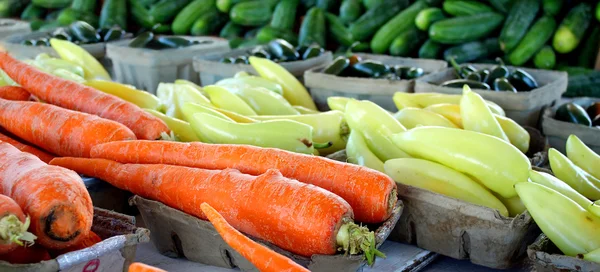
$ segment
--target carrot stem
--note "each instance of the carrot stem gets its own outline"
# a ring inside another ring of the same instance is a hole
[[[19,245],[20,246],[24,245],[22,241],[26,242],[27,245],[31,245],[37,237],[31,233],[26,231],[29,227],[31,218],[27,217],[25,222],[21,222],[18,217],[13,214],[10,214],[0,219],[0,238],[5,241],[9,241]]]
[[[342,251],[346,254],[354,255],[363,253],[366,260],[369,265],[373,265],[376,256],[385,258],[385,254],[375,248],[376,244],[374,232],[370,231],[367,227],[358,225],[353,222],[345,222],[340,228],[336,236],[336,240],[338,247],[338,251]]]

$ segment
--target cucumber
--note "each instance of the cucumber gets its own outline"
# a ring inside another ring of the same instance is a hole
[[[556,27],[556,23],[553,17],[549,15],[546,15],[537,20],[512,52],[507,56],[510,63],[516,66],[521,66],[532,58],[534,54],[540,50],[552,36]]]
[[[261,1],[250,1],[248,2],[242,2],[237,4],[231,8],[230,13],[230,19],[235,23],[244,26],[261,26],[267,24],[271,20],[272,14],[271,8],[267,5]]]
[[[312,7],[305,16],[300,28],[299,35],[299,45],[309,45],[313,43],[317,43],[322,47],[326,47],[326,31],[325,26],[326,26],[324,13],[321,9],[317,7]]]
[[[569,75],[568,80],[567,91],[562,96],[569,97],[593,97],[600,98],[600,71],[593,71],[593,72],[577,75]]]
[[[30,27],[32,31],[37,31],[48,22],[38,19],[33,19],[30,23]]]
[[[499,39],[501,49],[505,52],[509,52],[513,50],[526,33],[528,28],[533,22],[540,8],[539,0],[517,0],[512,6],[500,34]]]
[[[172,23],[171,28],[172,32],[177,35],[184,35],[189,33],[191,29],[193,24],[204,14],[214,9],[215,9],[215,0],[194,0],[182,9],[176,16]]]
[[[425,32],[422,32],[413,25],[398,35],[392,42],[389,48],[390,55],[395,56],[408,56],[417,49],[426,38]]]
[[[346,46],[351,46],[354,41],[350,32],[344,25],[338,17],[330,13],[326,13],[325,16],[326,16],[327,26],[329,31],[328,32],[335,41],[341,45]]]
[[[535,54],[534,59],[534,64],[536,68],[545,69],[551,69],[555,66],[556,60],[556,56],[554,51],[551,46],[547,45],[546,45]]]
[[[579,53],[577,60],[577,66],[589,68],[594,68],[596,58],[599,52],[600,36],[600,26],[594,26],[591,30],[583,44],[580,48]]]
[[[97,28],[99,27],[99,18],[95,13],[87,12],[83,12],[79,14],[78,19],[79,21],[83,21],[87,22],[94,27]]]
[[[140,3],[134,0],[130,0],[131,15],[132,15],[134,21],[143,28],[146,29],[151,29],[155,24],[153,20],[154,20],[154,18],[150,16],[148,9],[146,8]],[[106,1],[105,4],[106,6]]]
[[[81,12],[76,10],[72,8],[64,8],[60,13],[56,20],[61,24],[64,25],[68,25],[78,20],[78,16]]]
[[[386,0],[362,0],[362,2],[366,9],[369,10],[376,7],[378,5],[382,3],[388,1]]]
[[[44,18],[45,10],[41,8],[30,3],[24,10],[21,14],[20,18],[23,20],[27,21],[31,21],[35,19],[40,19]]]
[[[39,7],[50,9],[60,9],[65,8],[71,5],[72,1],[73,0],[32,0],[31,3]],[[15,2],[20,2],[18,1],[12,1]],[[26,2],[24,1],[19,1],[22,2]]]
[[[595,12],[595,16],[597,21],[600,22],[600,2],[596,5]]]
[[[105,0],[101,10],[100,17],[100,27],[104,27],[109,28],[117,25],[123,29],[127,29],[127,7],[126,0]]]
[[[62,27],[65,26],[61,24],[57,21],[47,21],[42,25],[40,26],[38,30],[41,31],[53,30],[59,27]]]
[[[298,44],[298,38],[295,33],[289,30],[282,29],[269,26],[265,26],[258,31],[256,38],[260,43],[267,43],[275,39],[282,39],[293,45]]]
[[[328,12],[334,10],[335,10],[340,7],[338,6],[340,5],[339,0],[317,0],[316,5],[318,7],[324,11],[324,12]]]
[[[162,0],[157,3],[153,5],[149,10],[149,15],[153,17],[155,23],[167,23],[177,15],[191,0]]]
[[[493,12],[494,10],[489,6],[483,3],[477,1],[467,0],[462,1],[456,0],[446,0],[443,4],[443,10],[447,13],[453,16],[465,16],[478,14],[482,13]]]
[[[219,35],[220,37],[230,39],[236,37],[241,37],[244,31],[243,27],[240,26],[230,21],[222,28]]]
[[[218,10],[224,13],[229,13],[232,7],[238,3],[243,2],[254,1],[252,0],[216,0],[216,5]]]
[[[441,9],[436,7],[431,7],[433,8],[427,8],[420,11],[417,15],[415,19],[415,24],[419,29],[423,31],[427,31],[431,25],[432,24],[438,21],[445,19],[446,17]]]
[[[151,29],[152,32],[156,34],[166,34],[173,31],[170,29],[172,28],[170,24],[164,24],[156,23]]]
[[[428,7],[424,1],[417,1],[396,15],[378,30],[370,42],[372,53],[381,54],[387,51],[394,40],[402,33],[407,32],[410,28],[415,26],[414,22],[420,11]]]
[[[96,0],[73,0],[71,7],[72,9],[77,10],[82,12],[86,12],[95,13],[96,9]]]
[[[488,1],[492,7],[493,7],[497,10],[503,13],[507,13],[509,11],[513,0],[488,0]]]
[[[367,52],[370,48],[370,44],[366,42],[356,42],[350,47],[350,51],[353,52]]]
[[[503,14],[492,12],[475,15],[458,17],[438,21],[429,27],[429,37],[434,41],[444,44],[459,44],[477,40],[486,37],[499,27],[504,19]]]
[[[100,36],[92,26],[86,22],[82,21],[78,21],[71,24],[68,28],[69,32],[75,39],[80,41],[83,43],[95,43],[100,42],[101,38]]]
[[[498,42],[498,38],[489,38],[482,41],[475,41],[466,43],[449,48],[444,51],[444,60],[449,61],[453,58],[458,63],[463,63],[472,61],[494,55],[501,52]]]
[[[440,56],[443,50],[443,45],[440,44],[431,40],[432,39],[428,39],[421,47],[419,50],[418,55],[419,58],[430,59],[438,59]]]
[[[341,5],[340,8],[339,12],[339,16],[341,20],[344,24],[349,24],[357,20],[363,13],[364,12],[361,0],[344,0]]]
[[[592,18],[592,7],[587,3],[580,3],[569,11],[561,23],[554,35],[553,42],[552,44],[556,52],[564,54],[570,52],[575,49],[582,39],[585,32],[589,25]]]
[[[281,0],[277,5],[274,11],[270,24],[273,27],[287,30],[291,30],[293,29],[296,17],[296,10],[300,0]]]
[[[205,36],[210,35],[214,33],[227,22],[226,16],[218,11],[213,5],[212,9],[208,10],[197,19],[193,24],[190,31],[191,35],[196,36]]]
[[[46,17],[45,18],[46,21],[53,21],[57,19],[60,14],[61,10],[57,10],[47,13]]]
[[[387,22],[402,10],[408,6],[408,0],[400,0],[394,1],[384,2],[370,9],[365,13],[356,21],[349,28],[355,40],[360,41],[365,41]]]
[[[564,1],[565,0],[542,0],[543,12],[549,15],[555,16],[559,14],[562,8]]]

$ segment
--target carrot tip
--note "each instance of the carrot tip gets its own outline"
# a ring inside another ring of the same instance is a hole
[[[0,219],[0,238],[5,241],[9,241],[21,246],[23,246],[25,241],[25,245],[32,245],[34,241],[37,237],[31,233],[27,232],[30,224],[30,219],[31,218],[27,217],[25,222],[21,222],[17,216],[13,214],[11,214]]]
[[[366,260],[369,265],[373,265],[376,256],[386,258],[383,253],[376,249],[376,242],[374,232],[370,231],[367,227],[358,225],[353,222],[347,222],[341,226],[336,236],[336,240],[338,247],[338,251],[342,251],[346,254],[356,255],[363,253]]]

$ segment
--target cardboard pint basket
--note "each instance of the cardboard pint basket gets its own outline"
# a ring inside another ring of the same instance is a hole
[[[257,75],[256,71],[250,64],[239,64],[223,63],[219,61],[221,58],[228,57],[236,57],[245,55],[257,47],[236,49],[226,53],[201,56],[194,57],[194,70],[199,73],[200,78],[200,82],[203,86],[207,85],[211,85],[222,79],[233,77],[237,72],[243,71],[252,74]],[[318,66],[328,63],[332,60],[332,56],[331,52],[327,51],[320,56],[304,60],[278,63],[284,68],[301,81],[305,71]]]
[[[361,100],[369,100],[390,111],[396,111],[397,109],[392,99],[395,92],[405,92],[409,93],[413,92],[415,80],[398,80],[378,79],[351,77],[343,77],[326,74],[322,72],[328,63],[309,70],[305,72],[304,77],[305,84],[310,90],[312,96],[320,110],[328,110],[327,102],[327,98],[333,96],[339,96],[355,98]],[[370,54],[358,53],[357,55],[366,60],[374,60],[390,65],[401,65],[422,68],[426,74],[441,70],[447,67],[447,62],[441,60],[405,58]]]
[[[561,153],[566,154],[566,141],[571,134],[575,135],[596,153],[600,154],[600,127],[587,127],[582,125],[561,121],[554,119],[556,109],[562,105],[556,105],[553,107],[545,110],[542,117],[542,128],[549,141],[551,147],[553,147],[560,151]],[[579,98],[573,100],[573,103],[585,106],[593,103],[594,102],[600,102],[600,98]]]
[[[542,233],[535,242],[528,247],[527,251],[529,258],[533,265],[536,272],[560,272],[567,271],[590,272],[595,272],[600,271],[600,263],[597,263],[563,255],[557,247]]]
[[[4,261],[0,261],[0,271],[7,272],[55,272],[59,271],[70,272],[90,271],[101,272],[116,272],[120,271],[127,272],[129,266],[134,260],[136,253],[137,244],[149,241],[149,230],[142,228],[135,227],[135,218],[114,212],[98,208],[94,208],[94,216],[92,230],[104,240],[88,248],[63,254],[54,259],[33,264],[11,264]]]
[[[238,253],[227,245],[213,227],[211,223],[167,206],[159,202],[136,196],[130,199],[130,204],[137,206],[146,225],[151,230],[151,240],[161,254],[173,257],[184,257],[191,261],[213,266],[228,268],[238,267],[241,271],[258,271],[254,266]],[[314,272],[347,271],[360,271],[365,264],[362,255],[358,256],[330,255],[314,255],[309,258],[293,254],[258,239],[254,239]],[[393,211],[392,216],[375,230],[377,249],[386,240],[399,218],[403,210],[403,203],[399,200],[397,205]]]
[[[485,99],[494,102],[504,109],[507,116],[522,125],[537,127],[542,110],[546,107],[551,106],[560,99],[562,94],[566,91],[568,78],[566,72],[531,69],[518,67],[532,75],[540,87],[531,91],[514,93],[508,92],[501,92],[490,90],[472,89]],[[448,80],[456,79],[454,68],[448,68],[442,71],[425,76],[418,79],[415,84],[415,92],[418,93],[430,92],[452,94],[462,94],[462,88],[455,88],[438,86]],[[490,68],[494,66],[490,64],[470,64],[479,69]],[[516,67],[508,66],[512,72]]]
[[[32,59],[41,53],[45,53],[53,57],[59,57],[55,50],[50,46],[41,46],[25,45],[21,44],[23,41],[42,38],[51,36],[49,35],[55,30],[51,30],[47,31],[39,31],[28,33],[19,33],[8,37],[1,41],[2,46],[13,56],[22,59],[28,58]],[[92,44],[84,44],[78,45],[97,59],[102,60],[105,55],[106,43],[96,43]]]
[[[9,36],[19,33],[22,34],[31,32],[31,30],[29,22],[11,19],[0,19],[0,40],[4,39]]]
[[[158,84],[162,82],[172,83],[177,79],[183,79],[198,83],[199,81],[198,74],[193,71],[192,60],[194,56],[226,52],[230,50],[227,40],[219,38],[207,37],[199,37],[181,36],[189,40],[201,42],[199,44],[181,48],[157,50],[142,48],[132,48],[128,46],[132,39],[110,43],[107,47],[107,57],[113,61],[114,76],[116,80],[122,83],[134,85],[139,89],[155,94]]]

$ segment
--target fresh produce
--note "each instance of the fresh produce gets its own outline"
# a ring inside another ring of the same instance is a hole
[[[137,262],[133,262],[129,267],[128,272],[167,272],[167,271],[141,263]]]
[[[367,167],[384,173],[384,163],[369,149],[363,135],[358,131],[354,130],[350,132],[350,135],[346,147],[347,162],[354,164]]]
[[[395,56],[405,56],[409,55],[417,49],[422,42],[426,39],[426,35],[420,31],[414,26],[411,26],[410,28],[398,36],[393,40],[391,45],[389,49],[390,55]]]
[[[77,65],[84,70],[84,75],[86,79],[100,79],[111,80],[110,76],[103,66],[92,56],[88,52],[84,50],[80,47],[68,41],[61,40],[57,39],[50,39],[50,43],[52,47],[62,59]]]
[[[433,112],[418,108],[404,108],[398,111],[394,116],[405,128],[410,129],[414,128],[418,126],[436,126],[452,128],[457,128],[457,126],[445,117]]]
[[[467,16],[479,14],[489,12],[495,11],[490,7],[484,3],[477,1],[465,0],[467,1],[457,0],[451,1],[443,1],[443,10],[447,13],[453,16]]]
[[[530,140],[530,134],[521,126],[513,120],[509,118],[495,114],[494,115],[495,119],[500,125],[500,126],[507,136],[511,144],[512,144],[524,153],[525,153],[529,150]]]
[[[105,93],[113,95],[118,97],[124,100],[132,103],[136,105],[141,108],[154,109],[158,109],[161,107],[161,103],[159,99],[155,96],[147,92],[139,90],[132,86],[126,85],[111,81],[103,80],[88,80],[83,84],[96,89]]]
[[[315,254],[335,254],[340,246],[341,250],[350,254],[362,254],[362,249],[354,247],[355,243],[371,245],[374,241],[374,234],[364,227],[360,227],[352,222],[352,209],[348,203],[338,196],[332,193],[314,186],[303,184],[285,177],[277,170],[271,169],[258,176],[243,174],[236,170],[209,170],[160,164],[121,164],[113,161],[101,159],[67,158],[53,159],[52,164],[72,169],[84,174],[100,178],[119,188],[147,198],[160,201],[167,205],[206,220],[206,216],[200,209],[201,203],[206,203],[222,211],[223,216],[236,228],[247,234],[269,242],[281,248],[303,256],[311,256]],[[294,201],[277,201],[277,195],[295,199]],[[376,251],[367,250],[366,254],[374,255]],[[309,227],[298,222],[311,222]],[[260,223],[262,227],[257,228],[251,226]],[[343,238],[337,239],[339,235],[348,235]],[[161,182],[155,182],[158,175]],[[284,222],[296,222],[288,225]]]
[[[100,14],[100,27],[105,27],[109,28],[111,27],[118,26],[122,29],[127,29],[127,0],[104,0]],[[130,2],[135,2],[134,0]]]
[[[434,104],[424,108],[425,110],[436,113],[444,117],[455,124],[458,128],[463,128],[461,114],[460,110],[461,110],[459,105],[457,105],[446,103],[442,103],[438,104]],[[500,115],[495,115],[498,116]]]
[[[250,27],[255,26],[261,26],[266,24],[270,22],[272,15],[272,10],[270,6],[266,4],[262,1],[244,1],[234,5],[231,9],[229,13],[231,21],[237,24]]]
[[[545,69],[553,69],[556,63],[556,55],[554,51],[551,46],[547,45],[544,45],[534,56],[534,64],[536,68]]]
[[[463,95],[455,95],[435,93],[408,93],[396,92],[393,97],[394,102],[396,106],[400,109],[407,107],[418,107],[423,108],[431,106],[437,104],[446,104],[459,105]],[[493,102],[487,100],[486,103],[492,112],[497,115],[506,116],[502,108]]]
[[[584,108],[577,104],[573,103],[566,103],[557,108],[554,118],[557,120],[577,124],[583,125],[588,127],[592,125],[592,122],[589,115],[587,113]]]
[[[471,88],[497,91],[522,92],[530,91],[539,87],[537,81],[527,72],[518,68],[511,72],[504,64],[500,58],[496,59],[500,64],[490,69],[477,70],[475,67],[468,65],[459,66],[451,56],[450,61],[456,72],[456,75],[460,77],[459,79],[450,80],[443,82],[440,86],[456,88],[462,88],[465,84]]]
[[[555,16],[560,12],[564,2],[566,1],[562,0],[544,0],[542,1],[543,9],[544,13],[554,16]]]
[[[567,140],[566,145],[566,152],[568,157],[573,163],[589,173],[596,178],[600,180],[600,170],[597,166],[600,161],[600,156],[593,151],[588,147],[575,135],[570,135]]]
[[[581,3],[569,11],[569,12],[560,24],[554,36],[552,45],[557,52],[562,53],[568,53],[575,49],[580,42],[589,25],[592,15],[591,6],[587,3]]]
[[[375,60],[363,60],[358,55],[353,55],[348,57],[342,56],[337,57],[333,62],[323,69],[323,73],[344,77],[376,78],[381,78],[391,80],[399,80],[403,79],[410,80],[424,75],[424,72],[422,68],[397,65],[395,66],[391,66]]]
[[[191,46],[210,42],[206,41],[203,42],[180,37],[176,36],[157,36],[150,32],[145,32],[140,35],[134,39],[129,43],[129,47],[138,48],[145,48],[157,50],[179,48]]]
[[[200,140],[191,127],[189,123],[176,118],[173,118],[155,110],[145,109],[148,112],[164,121],[177,138],[177,139],[181,141],[186,142],[200,141]]]
[[[243,100],[239,97],[220,86],[205,86],[204,90],[210,98],[211,103],[219,108],[231,111],[242,115],[251,116],[257,115],[255,111]]]
[[[508,137],[486,104],[484,99],[478,94],[473,92],[468,86],[463,86],[463,95],[460,104],[461,117],[464,129],[467,130],[478,132],[496,137],[504,141],[509,142]]]
[[[143,139],[158,139],[161,133],[169,131],[167,127],[160,119],[153,116],[134,105],[111,95],[107,95],[95,89],[70,81],[66,80],[41,72],[36,69],[13,58],[6,53],[0,54],[0,68],[9,76],[24,88],[37,97],[47,102],[70,109],[77,110],[92,114],[97,114],[102,117],[119,122],[132,129],[138,138]],[[90,103],[90,101],[95,101],[95,103]],[[76,95],[72,95],[75,91]]]
[[[597,249],[585,254],[583,254],[583,259],[586,260],[598,263],[600,263],[600,248],[598,249]],[[578,256],[579,258],[579,255]]]
[[[30,99],[31,94],[24,89],[20,87],[14,86],[2,86],[4,87],[0,87],[0,98],[8,100],[21,101],[26,101]]]
[[[199,18],[204,14],[210,11],[211,8],[214,8],[214,0],[193,0],[179,12],[176,16],[171,25],[172,32],[176,35],[185,35],[189,33],[195,21]]]
[[[341,45],[346,46],[351,46],[354,42],[351,32],[346,28],[341,20],[336,16],[330,13],[326,13],[325,16],[328,26],[331,38]]]
[[[340,6],[339,14],[340,16],[340,20],[345,24],[349,24],[352,22],[356,21],[363,13],[364,9],[361,0],[343,0]]]
[[[19,205],[12,199],[4,195],[0,195],[0,214],[3,214],[0,218],[0,225],[3,227],[3,231],[0,235],[0,254],[5,254],[16,249],[20,246],[22,247],[27,245],[31,246],[36,238],[37,237],[27,231],[30,224],[30,218],[24,214]]]
[[[554,148],[551,148],[548,153],[550,165],[556,177],[563,181],[589,199],[600,199],[600,180],[591,175],[584,170],[577,166],[569,159]]]
[[[52,38],[70,41],[77,44],[90,44],[102,42],[109,42],[121,39],[125,37],[127,33],[117,26],[104,29],[97,29],[83,21],[75,21],[67,26],[55,29],[54,31],[34,40],[25,40],[21,42],[23,45],[36,46],[50,46],[50,39]],[[105,31],[104,35],[100,35],[101,31]]]
[[[444,44],[459,44],[477,40],[485,37],[501,25],[505,17],[499,13],[491,12],[473,15],[458,17],[441,20],[430,26],[429,31],[429,37],[434,41]]]
[[[464,43],[459,45],[453,46],[445,50],[443,54],[445,60],[450,61],[453,59],[458,63],[463,63],[472,61],[494,55],[500,52],[500,50],[497,38],[490,38],[480,41],[476,41]]]
[[[271,27],[285,29],[289,30],[293,29],[295,23],[296,13],[297,7],[299,3],[299,0],[281,0],[276,6],[270,23]]]
[[[353,208],[356,220],[362,222],[376,223],[384,221],[390,216],[391,210],[396,201],[395,185],[390,178],[381,173],[357,166],[338,162],[321,157],[298,154],[276,149],[266,149],[257,147],[240,145],[222,145],[195,143],[184,143],[149,141],[124,141],[95,146],[92,157],[110,159],[123,163],[162,163],[209,169],[218,169],[235,168],[246,174],[259,175],[272,168],[278,169],[284,176],[321,187],[334,193],[345,199]],[[323,175],[313,175],[310,169],[316,169],[330,173],[337,173],[333,176]],[[126,150],[148,150],[147,154],[142,156],[139,152],[130,152]],[[211,157],[194,155],[202,153],[213,154]],[[256,163],[261,161],[269,162],[264,164]],[[271,162],[277,162],[276,166]]]
[[[418,52],[418,57],[421,58],[431,59],[435,59],[440,57],[443,51],[444,47],[440,44],[431,40],[432,39],[428,39],[420,48]]]
[[[600,72],[591,70],[590,72],[581,73],[574,75],[570,72],[568,79],[568,84],[567,91],[563,96],[570,97],[580,96],[589,97],[600,97],[600,89],[598,88],[598,84],[600,81]]]
[[[91,199],[81,179],[75,172],[59,167],[47,165],[34,156],[20,151],[6,143],[0,143],[0,156],[2,168],[0,172],[1,179],[0,193],[11,198],[22,208],[24,213],[31,217],[31,224],[30,231],[37,236],[36,242],[49,249],[62,249],[76,244],[88,234],[91,228],[93,209]]]
[[[322,47],[326,47],[326,34],[325,29],[326,21],[324,11],[317,7],[312,7],[307,13],[304,18],[300,27],[299,36],[299,45],[309,45],[315,43]]]
[[[87,236],[86,236],[78,243],[73,246],[64,249],[51,251],[51,255],[57,256],[74,251],[81,250],[92,246],[102,241],[102,240],[97,234],[92,231],[90,231]]]
[[[512,65],[520,66],[530,60],[536,52],[538,52],[551,37],[556,27],[556,23],[553,17],[549,16],[544,16],[535,22],[515,48],[509,55],[508,59]]]
[[[43,247],[36,244],[32,246],[27,247],[23,246],[21,247],[17,247],[16,249],[5,254],[0,255],[0,260],[8,262],[12,264],[25,264],[38,263],[42,261],[47,261],[52,259],[47,249]]]
[[[296,271],[300,272],[304,271],[308,272],[309,270],[299,265],[293,261],[256,242],[253,241],[241,233],[230,225],[223,216],[208,204],[203,202],[200,207],[202,211],[228,245],[229,245],[235,250],[247,259],[259,269],[263,271],[271,270],[276,271]]]
[[[378,29],[371,41],[371,49],[374,53],[379,54],[385,53],[393,43],[392,43],[398,36],[406,31],[411,27],[416,28],[414,23],[417,16],[421,10],[427,8],[427,4],[423,1],[416,1],[407,8],[403,10]]]
[[[539,172],[532,170],[530,172],[530,181],[547,187],[556,191],[576,202],[578,204],[583,208],[585,208],[592,204],[592,202],[567,184],[561,180],[549,174],[543,172]]]
[[[540,0],[521,0],[514,2],[507,17],[499,37],[500,47],[504,52],[509,52],[513,50],[526,33],[528,28],[533,22],[540,8]],[[540,38],[544,39],[545,37]]]
[[[13,139],[17,137],[9,137],[8,135],[4,135],[8,133],[0,133],[0,141],[11,145],[16,148],[22,152],[25,152],[33,155],[37,157],[41,160],[46,163],[49,163],[54,157],[54,156],[36,148],[36,147],[31,146],[24,143],[16,139]]]
[[[218,12],[217,9],[213,8],[200,16],[193,24],[190,31],[191,35],[196,36],[202,36],[209,35],[212,33],[214,33],[224,25],[226,24],[226,16]]]
[[[320,56],[325,53],[325,50],[318,45],[312,45],[304,50],[305,51],[301,54],[302,50],[301,46],[295,47],[283,39],[276,39],[271,41],[266,45],[257,47],[247,52],[247,55],[243,55],[235,58],[222,58],[219,62],[228,63],[238,63],[249,64],[249,57],[253,56],[261,58],[265,58],[277,62],[286,62],[304,60]]]
[[[356,41],[364,41],[380,30],[377,29],[383,29],[382,26],[388,22],[409,4],[407,0],[399,0],[397,1],[383,1],[372,8],[369,9],[355,21],[351,24],[349,29],[353,37]],[[387,33],[381,33],[382,36],[387,36]]]

